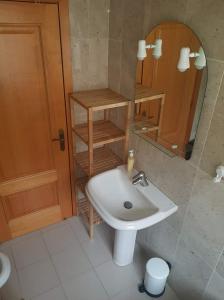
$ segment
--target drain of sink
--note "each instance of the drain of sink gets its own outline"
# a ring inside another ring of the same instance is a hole
[[[124,204],[123,204],[126,209],[130,209],[134,206],[133,205],[130,201],[125,201]]]

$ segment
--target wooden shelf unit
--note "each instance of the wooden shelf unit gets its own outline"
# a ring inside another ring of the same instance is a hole
[[[90,209],[89,200],[85,197],[79,200],[79,211],[80,215],[82,215],[85,221],[89,224],[90,222]],[[94,209],[93,216],[93,224],[98,224],[102,223],[102,219],[101,218]]]
[[[157,137],[159,137],[161,128],[163,112],[164,105],[165,99],[165,94],[163,91],[159,90],[152,89],[148,87],[144,86],[140,84],[136,84],[135,103],[135,117],[134,122],[132,125],[132,129],[134,133],[138,134],[142,134],[155,131],[157,132]],[[145,102],[154,101],[156,100],[160,101],[160,107],[158,119],[158,123],[156,124],[155,124],[145,117],[142,118],[140,113],[141,111],[141,104]]]
[[[90,168],[89,166],[88,155],[89,155],[88,151],[77,153],[75,157],[76,162],[81,168],[85,173],[86,175],[90,177],[105,171],[116,167],[122,164],[122,160],[114,153],[109,149],[105,147],[101,147],[93,150],[93,158],[92,169],[91,173],[89,172]]]
[[[131,101],[109,89],[98,89],[98,90],[75,92],[70,95],[71,102],[73,102],[81,106],[86,110],[87,116],[87,122],[80,124],[73,124],[73,130],[74,136],[78,136],[88,147],[87,151],[77,153],[74,150],[74,157],[76,165],[87,175],[83,178],[77,178],[75,184],[76,192],[78,188],[85,195],[85,185],[89,178],[104,171],[114,168],[125,162],[128,150],[128,144],[129,126],[131,111]],[[78,210],[80,214],[84,216],[89,225],[89,233],[91,239],[93,236],[93,224],[99,224],[101,219],[94,210],[87,197],[86,196],[78,202]],[[110,118],[110,110],[118,107],[126,107],[126,115],[125,128],[121,129],[112,122]],[[119,141],[123,142],[123,159],[117,156],[108,146],[108,145]],[[94,121],[94,112],[100,111],[104,111],[104,116],[103,120]],[[73,114],[73,123],[75,123],[74,116]]]
[[[126,139],[125,138],[125,133],[124,131],[120,129],[110,121],[108,120],[101,120],[93,122],[93,146],[100,146],[118,141]],[[88,123],[83,123],[85,124],[80,124],[75,126],[73,129],[77,136],[79,136],[82,141],[86,144],[88,145],[89,141],[88,128]]]
[[[140,103],[147,101],[150,101],[155,100],[161,98],[163,98],[165,95],[164,91],[152,89],[148,87],[144,86],[140,84],[136,84],[135,97],[135,104]]]

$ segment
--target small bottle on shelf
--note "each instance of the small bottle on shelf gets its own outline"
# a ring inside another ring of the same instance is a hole
[[[131,177],[133,168],[134,166],[134,150],[132,150],[134,149],[130,150],[129,149],[128,154],[127,169],[129,178]]]

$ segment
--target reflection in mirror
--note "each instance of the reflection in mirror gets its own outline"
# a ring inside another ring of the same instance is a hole
[[[159,25],[153,29],[144,42],[139,40],[138,61],[136,75],[135,118],[133,126],[133,131],[140,136],[146,139],[161,149],[172,155],[178,155],[188,159],[191,157],[192,150],[194,143],[203,102],[207,78],[206,58],[200,41],[191,29],[182,23],[172,22],[167,22]],[[159,52],[160,55],[154,55]]]

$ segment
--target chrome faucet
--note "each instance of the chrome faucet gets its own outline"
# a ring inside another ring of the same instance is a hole
[[[142,171],[139,172],[139,173],[135,175],[132,179],[132,184],[135,185],[139,183],[140,183],[141,186],[147,186],[149,185],[147,179],[147,178],[144,172]]]

